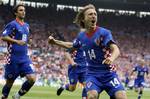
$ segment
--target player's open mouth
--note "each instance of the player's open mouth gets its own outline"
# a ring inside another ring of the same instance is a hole
[[[95,20],[90,21],[93,23],[95,23]]]

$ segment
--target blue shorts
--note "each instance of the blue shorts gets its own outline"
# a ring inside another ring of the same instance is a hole
[[[85,72],[79,72],[78,74],[77,70],[78,71],[77,67],[74,67],[70,65],[68,67],[68,75],[70,84],[73,84],[71,85],[77,84],[78,81],[81,83],[85,82],[85,78],[86,74]]]
[[[92,90],[96,90],[99,94],[103,91],[105,90],[108,94],[110,96],[114,96],[117,91],[124,90],[124,88],[120,81],[119,80],[117,74],[112,73],[111,76],[109,73],[109,76],[108,76],[104,74],[101,76],[97,77],[92,75],[88,75],[87,77],[86,84],[86,90],[88,91]]]
[[[141,79],[142,80],[138,79],[135,79],[134,86],[136,88],[140,87],[144,87],[144,83],[145,81]]]
[[[6,64],[5,67],[5,77],[6,79],[10,79],[14,80],[19,76],[23,77],[27,74],[33,74],[34,72],[32,63],[29,59],[28,61],[25,61],[21,63],[15,62],[13,61],[9,63],[11,64]]]

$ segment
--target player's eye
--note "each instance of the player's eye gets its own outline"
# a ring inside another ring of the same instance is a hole
[[[21,11],[25,11],[22,9],[18,10]]]

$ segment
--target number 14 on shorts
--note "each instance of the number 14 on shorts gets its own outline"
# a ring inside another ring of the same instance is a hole
[[[120,86],[120,83],[118,79],[116,78],[115,78],[111,80],[110,83],[112,86],[116,88],[119,84]]]

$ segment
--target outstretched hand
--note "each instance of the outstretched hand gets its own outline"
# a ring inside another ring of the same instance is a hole
[[[55,44],[55,40],[53,36],[49,36],[48,41],[49,44]]]

